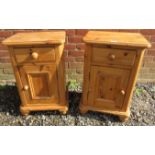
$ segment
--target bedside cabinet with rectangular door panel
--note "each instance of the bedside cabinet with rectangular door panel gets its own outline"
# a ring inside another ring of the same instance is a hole
[[[62,112],[62,113],[66,113],[68,109],[65,82],[64,55],[63,51],[65,39],[65,32],[41,32],[23,33],[19,33],[14,35],[3,41],[3,44],[8,46],[13,67],[16,79],[16,81],[21,100],[20,110],[23,115],[27,115],[30,111],[51,110],[58,110]]]
[[[139,33],[133,33],[111,32],[95,31],[91,31],[84,37],[84,41],[86,45],[85,53],[84,68],[83,96],[81,101],[80,108],[81,113],[84,113],[90,110],[118,115],[122,121],[127,120],[130,114],[130,102],[136,81],[137,77],[144,55],[145,49],[151,46],[149,42]]]

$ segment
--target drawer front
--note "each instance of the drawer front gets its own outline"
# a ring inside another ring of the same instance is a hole
[[[136,51],[132,50],[128,50],[118,49],[107,48],[93,47],[92,54],[92,62],[96,64],[101,64],[101,63],[113,65],[123,65],[132,66],[134,63],[136,55]]]
[[[42,48],[18,48],[14,49],[15,58],[17,63],[27,63],[34,62],[32,63],[36,62],[34,63],[41,62],[52,62],[50,61],[54,62],[56,59],[55,52],[54,48],[46,47]]]

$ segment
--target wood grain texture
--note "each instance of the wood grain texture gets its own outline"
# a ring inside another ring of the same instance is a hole
[[[50,62],[54,61],[52,62],[56,61],[54,47],[45,47],[39,48],[35,47],[37,48],[33,47],[35,48],[14,48],[14,53],[16,61],[18,64],[21,63],[25,63],[32,62],[30,63],[34,62],[32,63],[41,62]],[[37,57],[35,56],[36,54],[37,56]]]
[[[86,52],[89,53],[89,58],[85,59],[84,77],[83,88],[83,95],[82,100],[80,105],[80,109],[81,113],[85,113],[90,110],[118,115],[121,121],[127,121],[130,115],[130,107],[131,103],[130,103],[137,78],[138,73],[144,56],[145,48],[150,47],[150,45],[148,41],[144,39],[143,35],[132,33],[120,33],[106,32],[102,32],[90,31],[84,38],[86,45]]]
[[[146,48],[151,47],[151,44],[139,33],[133,33],[117,32],[113,32],[97,31],[89,31],[83,39],[85,41],[83,42],[95,44],[115,45],[119,45],[135,47],[139,47]]]
[[[105,48],[93,47],[92,58],[92,62],[97,64],[97,63],[115,65],[121,65],[132,66],[134,64],[136,53],[136,51],[132,50],[117,49],[111,48]]]
[[[23,84],[23,88],[24,86],[28,86],[30,88],[27,90],[22,90],[24,91],[27,98],[28,105],[29,104],[39,104],[52,103],[58,103],[58,85],[56,73],[56,65],[54,64],[50,64],[52,65],[42,65],[28,66],[24,65],[24,66],[19,68],[19,70],[21,78]]]
[[[13,54],[13,48],[11,47],[7,48],[9,49],[10,57],[12,65],[14,72],[14,73],[16,80],[16,85],[18,89],[18,91],[21,101],[21,106],[24,105],[28,104],[27,103],[26,97],[24,93],[24,91],[22,91],[23,87],[23,86],[19,72],[18,67],[16,63],[15,58]]]
[[[92,47],[90,45],[86,45],[88,46],[85,46],[84,63],[84,71],[83,82],[84,80],[83,89],[83,94],[81,102],[86,105],[88,104],[88,97],[89,93],[88,89],[89,91],[90,76],[90,70],[91,56],[92,56],[91,53]]]
[[[56,48],[56,52],[57,56],[56,54],[57,60],[56,62],[57,66],[57,71],[58,69],[57,74],[58,82],[59,88],[58,86],[59,92],[58,90],[59,94],[59,100],[60,100],[59,102],[63,105],[68,105],[68,102],[66,101],[67,97],[65,93],[66,92],[69,90],[66,90],[66,84],[65,69],[64,54],[63,50],[64,48],[64,44],[61,45]]]
[[[117,68],[104,67],[92,66],[91,69],[90,84],[88,101],[90,105],[95,105],[93,106],[109,109],[116,109],[116,110],[121,108],[123,104],[125,96],[125,94],[128,84],[130,72],[130,70],[121,69]],[[121,93],[124,92],[124,94]],[[95,88],[94,86],[95,84]]]
[[[54,32],[38,32],[22,33],[18,33],[10,37],[3,41],[3,44],[8,46],[12,46],[27,45],[43,45],[47,44],[45,45],[53,44],[51,45],[56,44],[61,44],[65,42],[65,31],[56,31]]]
[[[11,59],[16,79],[17,85],[21,100],[20,110],[23,115],[28,115],[31,111],[50,110],[58,110],[64,114],[67,112],[68,108],[66,93],[65,82],[64,59],[63,48],[64,50],[64,45],[63,41],[65,37],[65,33],[61,32],[53,33],[55,32],[49,33],[42,32],[44,33],[28,33],[16,34],[15,36],[11,37],[4,42],[4,44],[8,45]],[[59,39],[59,44],[55,44]],[[50,47],[46,41],[51,44]]]
[[[135,63],[131,71],[130,79],[129,82],[127,90],[128,88],[128,92],[127,92],[123,107],[123,111],[124,109],[125,111],[129,109],[131,105],[131,101],[132,95],[135,87],[136,81],[137,83],[138,74],[140,70],[143,60],[145,51],[145,49],[141,50],[138,49],[137,52],[136,56]]]

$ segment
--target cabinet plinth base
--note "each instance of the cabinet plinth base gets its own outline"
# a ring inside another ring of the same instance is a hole
[[[68,106],[66,105],[50,105],[42,106],[44,105],[37,106],[39,105],[23,106],[24,105],[20,106],[20,111],[22,115],[26,116],[27,115],[32,111],[44,111],[53,110],[57,110],[61,112],[62,114],[66,114],[68,110]]]
[[[80,105],[80,110],[81,114],[83,114],[87,112],[88,111],[93,111],[105,113],[116,115],[117,115],[122,122],[123,122],[127,121],[130,116],[130,112],[128,111],[123,112],[121,111],[108,110],[95,107],[86,105]]]

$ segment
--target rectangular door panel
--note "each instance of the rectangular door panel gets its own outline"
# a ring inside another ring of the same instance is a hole
[[[103,67],[93,66],[92,68],[91,66],[90,84],[88,100],[89,104],[94,105],[92,106],[103,107],[109,109],[121,109],[123,104],[126,93],[126,91],[129,79],[130,70],[129,70],[114,68]]]
[[[52,65],[42,65],[30,66],[26,66],[20,67],[20,72],[23,85],[23,91],[24,91],[29,104],[35,104],[58,103],[58,85],[57,78],[56,65],[54,64],[50,64]]]
[[[51,93],[49,87],[50,84],[49,83],[50,78],[48,73],[29,73],[28,76],[28,78],[30,86],[31,93],[32,95],[32,99],[50,98],[51,97]]]

